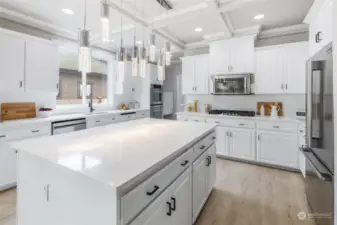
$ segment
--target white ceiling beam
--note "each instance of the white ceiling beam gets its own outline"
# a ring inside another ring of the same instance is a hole
[[[131,10],[126,9],[126,7],[122,7],[118,4],[110,0],[108,0],[107,3],[113,8],[125,16],[129,18],[142,26],[149,28],[149,24],[145,19],[140,16],[136,14],[131,13]],[[185,46],[184,43],[180,40],[167,36],[163,34],[159,31],[154,30],[154,34],[155,33],[165,39],[170,42],[178,48],[182,50],[186,47]]]
[[[268,0],[231,0],[221,4],[220,5],[218,9],[219,12],[233,11],[233,10],[241,8],[248,3],[255,2],[253,3],[265,1],[270,1]]]
[[[233,28],[232,23],[229,17],[229,15],[225,16],[220,12],[218,10],[220,6],[220,1],[218,0],[213,0],[212,2],[208,3],[209,7],[214,10],[213,14],[215,14],[218,16],[219,20],[221,20],[223,24],[223,28],[222,28],[224,32],[226,38],[228,38],[232,37],[233,33]],[[226,17],[228,18],[225,18]]]

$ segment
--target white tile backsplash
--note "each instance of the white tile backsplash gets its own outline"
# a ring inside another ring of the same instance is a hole
[[[185,104],[189,103],[193,103],[193,100],[199,100],[199,111],[204,112],[204,104],[211,104],[213,109],[222,109],[245,110],[251,110],[256,111],[257,107],[256,108],[256,103],[261,101],[272,102],[277,101],[282,102],[284,114],[285,116],[295,118],[296,116],[296,111],[300,109],[302,110],[305,109],[305,95],[259,95],[231,96],[199,95],[185,95]]]

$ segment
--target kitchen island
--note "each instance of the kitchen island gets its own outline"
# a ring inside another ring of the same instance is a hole
[[[18,152],[18,204],[17,213],[18,225],[90,225],[94,224],[105,225],[131,225],[151,224],[192,225],[203,207],[215,183],[215,124],[199,124],[174,121],[150,119],[143,119],[65,134],[22,141],[13,145]]]

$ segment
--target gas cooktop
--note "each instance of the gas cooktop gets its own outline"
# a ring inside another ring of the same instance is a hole
[[[221,115],[234,116],[253,117],[255,116],[255,112],[254,111],[250,111],[234,110],[212,110],[208,113],[214,115]]]

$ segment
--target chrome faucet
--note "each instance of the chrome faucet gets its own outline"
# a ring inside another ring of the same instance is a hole
[[[90,110],[90,114],[91,113],[96,110],[93,108],[93,97],[92,92],[89,96],[89,101],[88,105]]]

